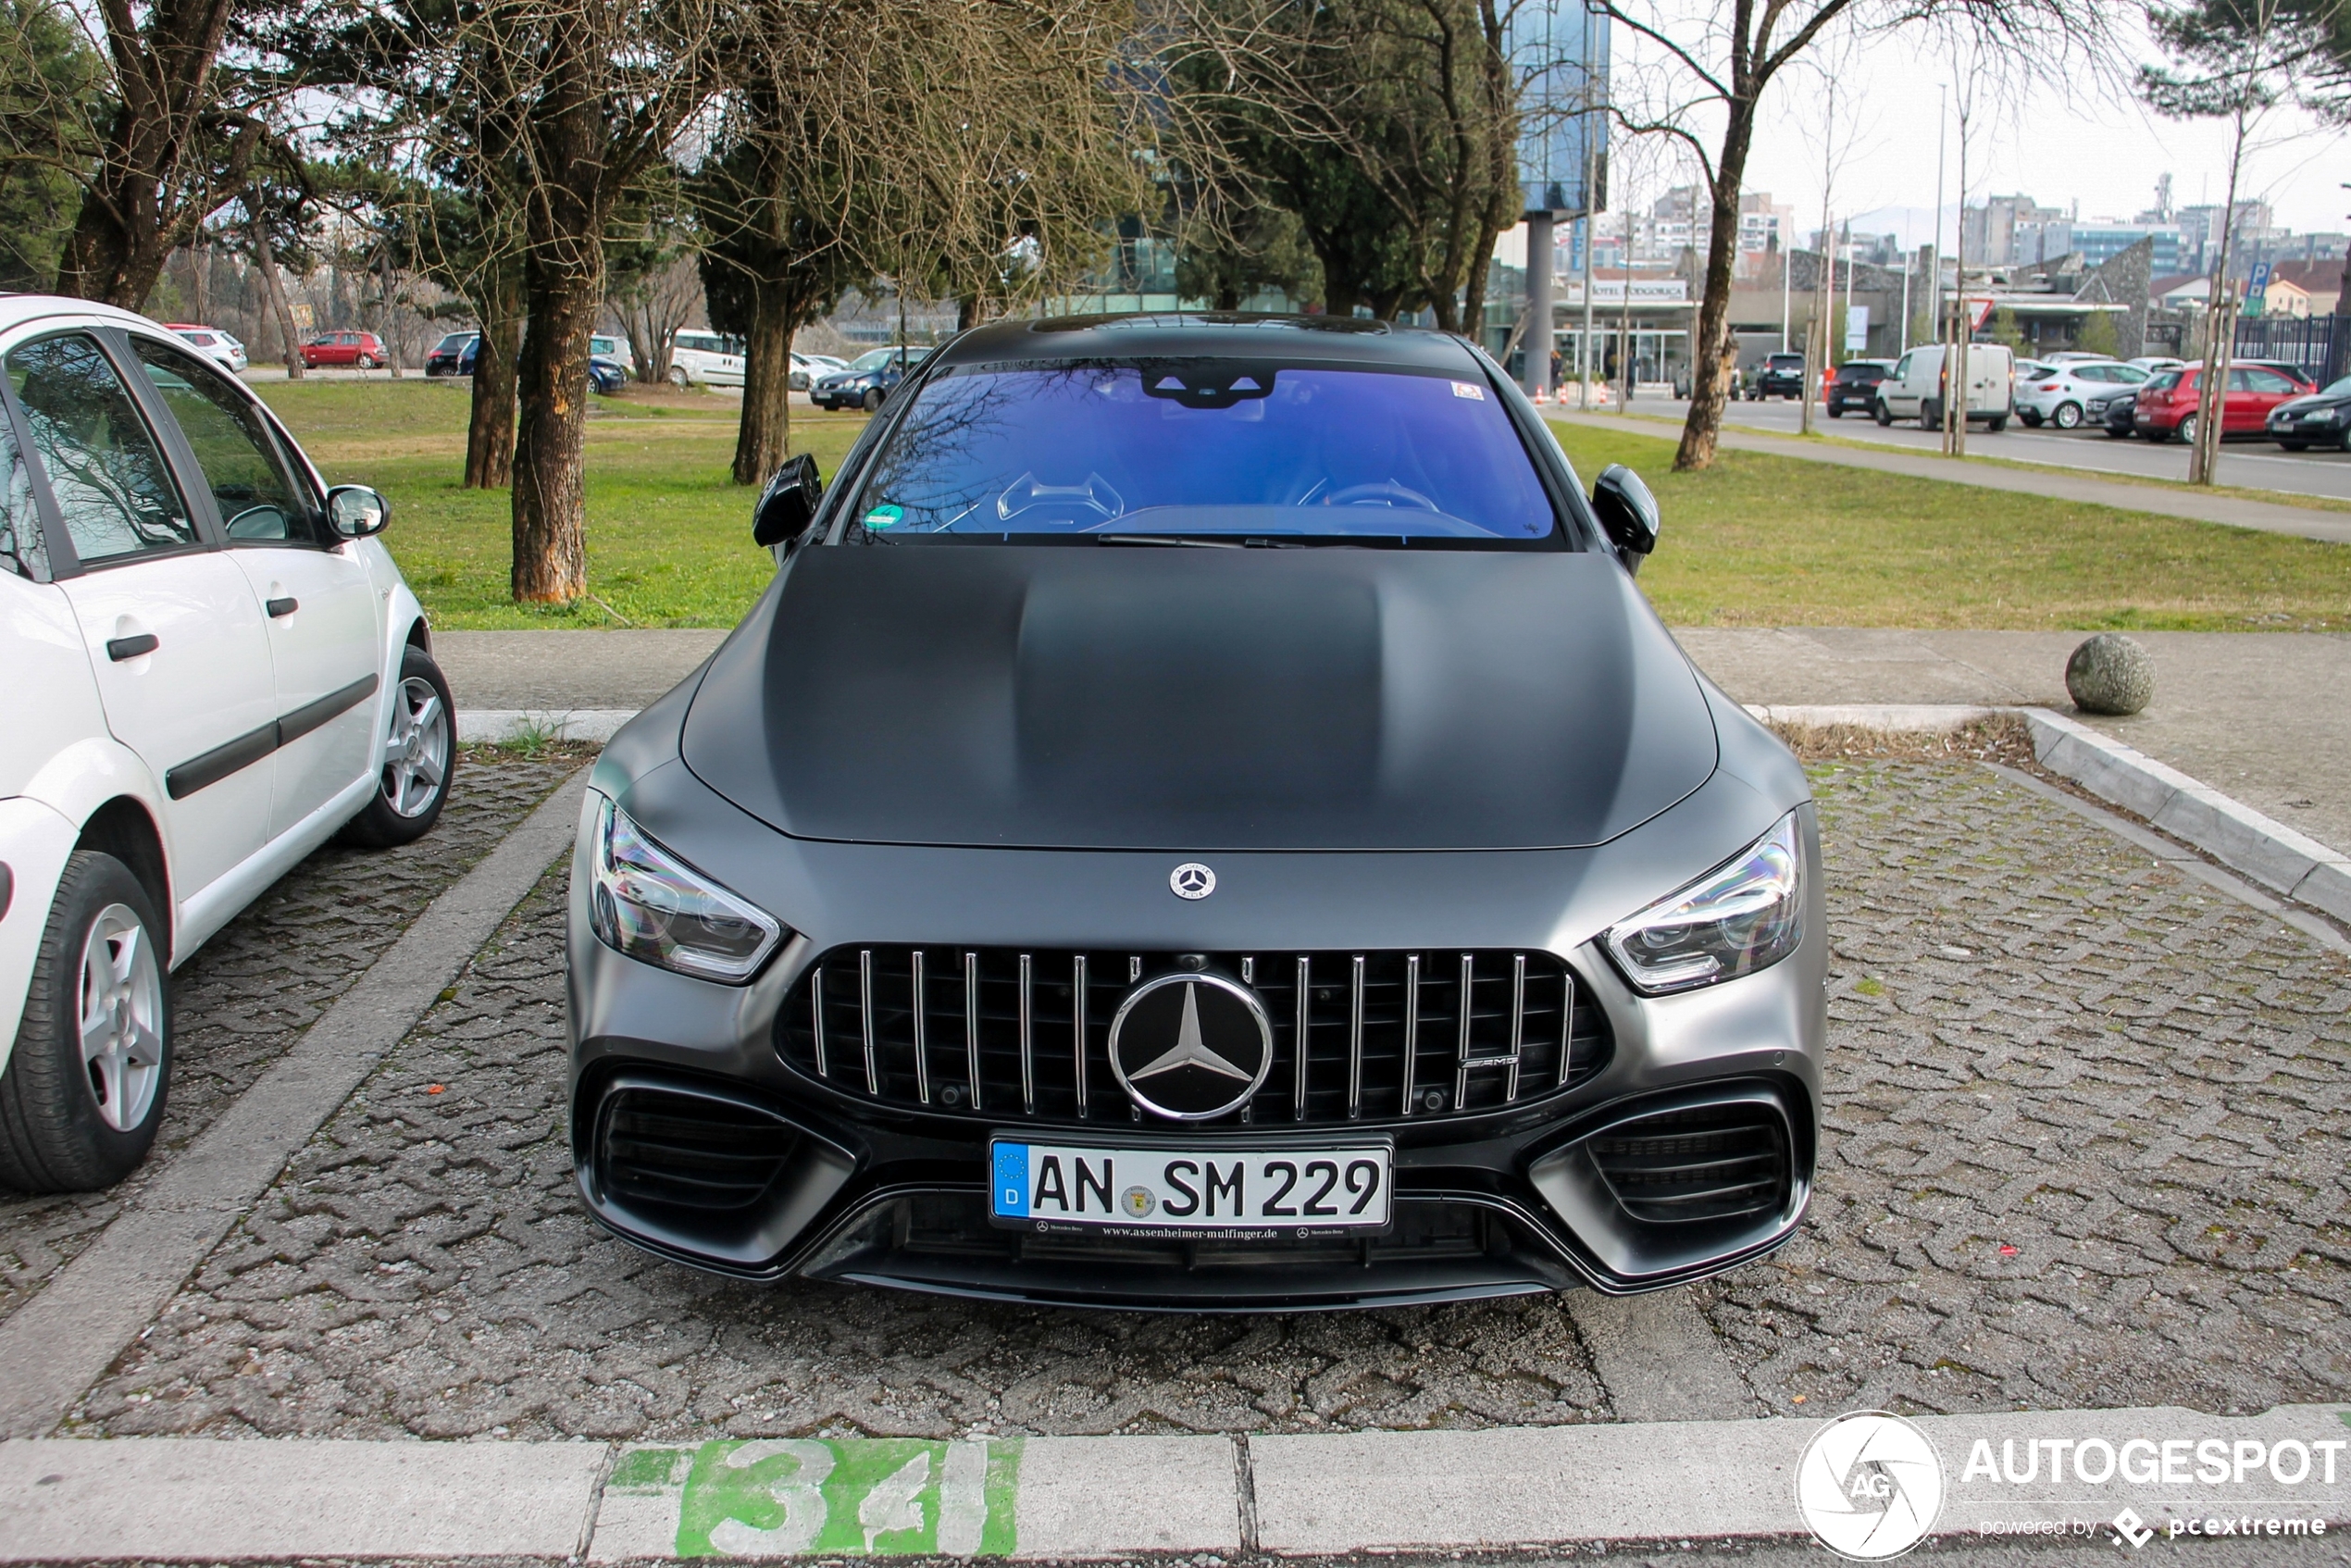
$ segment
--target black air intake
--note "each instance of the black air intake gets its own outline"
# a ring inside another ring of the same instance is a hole
[[[1726,1104],[1665,1112],[1617,1126],[1587,1141],[1590,1156],[1628,1215],[1649,1224],[1680,1224],[1759,1218],[1777,1213],[1785,1202],[1791,1172],[1784,1121],[1767,1110],[1748,1104]]]
[[[742,1104],[656,1089],[622,1088],[604,1101],[598,1129],[596,1162],[605,1190],[621,1202],[655,1204],[715,1213],[740,1211],[756,1202],[771,1185],[800,1139],[792,1126]]]

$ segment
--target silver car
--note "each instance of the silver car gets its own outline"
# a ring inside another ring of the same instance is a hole
[[[966,332],[915,368],[822,490],[806,456],[785,465],[756,504],[753,537],[778,559],[774,584],[709,663],[624,728],[596,764],[575,851],[568,932],[572,1149],[587,1209],[617,1235],[667,1258],[746,1278],[804,1276],[1045,1303],[1201,1312],[1430,1302],[1585,1286],[1627,1293],[1697,1280],[1778,1247],[1805,1213],[1820,1139],[1827,943],[1816,819],[1805,773],[1783,745],[1694,668],[1635,585],[1658,515],[1638,478],[1611,467],[1586,494],[1535,410],[1486,355],[1458,336],[1345,317],[1136,317],[1006,322]]]

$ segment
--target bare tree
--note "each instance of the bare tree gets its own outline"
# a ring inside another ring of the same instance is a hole
[[[629,345],[637,380],[656,384],[669,379],[676,333],[689,323],[703,292],[694,255],[676,250],[657,267],[645,271],[609,302],[612,314]]]
[[[2108,28],[2108,9],[2093,0],[1735,0],[1721,7],[1697,0],[1591,0],[1592,7],[1645,42],[1659,58],[1661,81],[1650,104],[1616,111],[1630,130],[1671,134],[1686,142],[1702,169],[1710,198],[1710,226],[1702,294],[1697,316],[1691,405],[1673,466],[1678,469],[1704,468],[1712,463],[1736,356],[1728,312],[1735,265],[1739,196],[1764,95],[1785,70],[1810,53],[1832,28],[1847,27],[1870,34],[1921,31],[1972,39],[2023,69],[2057,70],[2082,52],[2104,53]]]

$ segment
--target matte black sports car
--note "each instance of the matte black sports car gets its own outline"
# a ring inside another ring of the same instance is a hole
[[[617,1234],[670,1259],[750,1278],[794,1275],[1048,1302],[1150,1309],[1250,1310],[1449,1300],[1576,1286],[1629,1292],[1695,1279],[1774,1248],[1800,1221],[1816,1161],[1825,947],[1815,821],[1804,774],[1782,745],[1692,668],[1633,582],[1657,539],[1655,504],[1631,473],[1611,467],[1587,498],[1537,414],[1485,355],[1455,336],[1348,319],[1138,316],[1002,323],[960,336],[912,376],[821,492],[810,460],[787,464],[757,504],[753,535],[779,562],[772,588],[707,665],[623,729],[597,763],[577,846],[568,935],[574,1156],[588,1208]]]

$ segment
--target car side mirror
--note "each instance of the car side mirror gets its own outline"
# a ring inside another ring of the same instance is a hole
[[[389,504],[379,492],[368,486],[343,485],[331,488],[326,496],[326,513],[330,527],[340,538],[355,540],[372,536],[383,531],[389,521]]]
[[[1622,552],[1628,570],[1636,572],[1643,559],[1656,549],[1660,533],[1660,514],[1654,496],[1635,471],[1622,465],[1611,465],[1598,476],[1590,500],[1604,533]]]
[[[762,547],[771,548],[794,539],[807,529],[822,498],[823,488],[814,457],[804,453],[783,463],[770,479],[753,509],[753,542]]]

